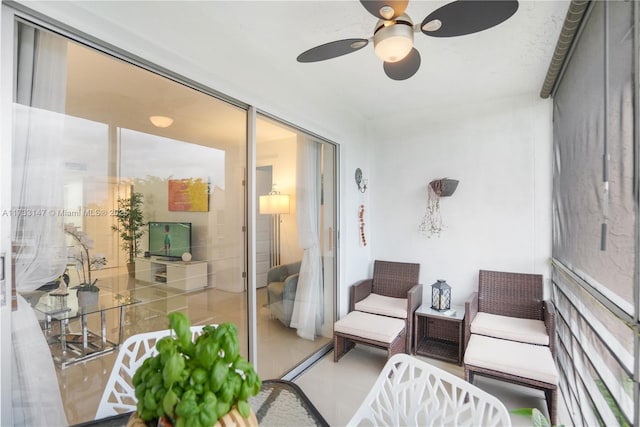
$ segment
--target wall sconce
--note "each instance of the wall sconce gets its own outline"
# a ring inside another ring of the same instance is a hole
[[[368,180],[367,179],[363,179],[362,174],[361,168],[357,168],[355,172],[355,179],[358,189],[361,193],[365,193],[367,189],[367,184]]]
[[[281,264],[280,234],[281,214],[289,214],[290,210],[290,202],[289,195],[280,194],[275,188],[275,183],[272,187],[272,191],[265,195],[261,195],[259,198],[259,214],[272,214],[272,230],[271,246],[270,251],[271,253],[270,268]]]

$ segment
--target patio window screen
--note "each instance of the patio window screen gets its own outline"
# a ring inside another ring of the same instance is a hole
[[[635,117],[634,105],[637,87],[635,81],[634,62],[638,47],[634,45],[637,22],[634,17],[635,2],[592,2],[554,97],[553,266],[553,296],[558,315],[558,361],[563,395],[574,425],[630,425],[638,423],[637,368],[638,349],[637,294],[637,211]]]

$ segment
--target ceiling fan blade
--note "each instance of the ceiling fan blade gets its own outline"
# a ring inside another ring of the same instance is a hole
[[[404,1],[394,1],[390,0],[386,1],[382,1],[360,0],[361,3],[369,13],[380,19],[389,20],[394,19],[403,14],[406,9],[408,4],[408,0]]]
[[[519,5],[517,0],[457,0],[439,8],[427,16],[422,22],[420,27],[423,33],[429,36],[440,37],[451,37],[469,34],[485,30],[502,23],[513,15],[517,10]]]
[[[303,63],[315,62],[330,59],[354,52],[363,48],[369,43],[368,39],[357,39],[346,39],[327,43],[310,49],[302,53],[297,57],[297,61]]]
[[[421,62],[421,58],[419,52],[413,47],[412,50],[402,61],[392,63],[388,62],[384,62],[384,71],[387,76],[394,80],[405,80],[413,76],[419,69]]]

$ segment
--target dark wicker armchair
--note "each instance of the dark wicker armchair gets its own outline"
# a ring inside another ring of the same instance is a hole
[[[540,320],[544,322],[549,339],[549,346],[552,353],[555,358],[555,312],[552,302],[543,300],[543,275],[480,270],[478,290],[465,303],[465,349],[468,344],[471,333],[471,325],[478,312],[484,312],[498,315],[528,319]]]
[[[422,303],[423,288],[419,281],[420,264],[375,260],[373,277],[356,283],[350,288],[350,306],[349,311],[359,310],[397,317],[390,313],[381,313],[355,307],[358,303],[363,301],[372,294],[401,299],[406,299],[406,343],[405,348],[407,353],[411,353],[413,330],[413,313]]]
[[[543,279],[541,275],[480,270],[478,291],[465,302],[465,356],[464,361],[465,379],[472,383],[475,374],[538,389],[544,391],[551,424],[555,425],[557,421],[557,400],[559,376],[555,364],[555,311],[552,302],[543,300]]]

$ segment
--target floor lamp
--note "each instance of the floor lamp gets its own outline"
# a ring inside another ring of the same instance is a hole
[[[260,214],[272,214],[272,234],[270,254],[270,267],[276,266],[281,264],[280,237],[280,227],[281,221],[280,214],[289,214],[290,205],[289,196],[280,194],[273,185],[272,191],[267,194],[259,197],[259,210]]]

